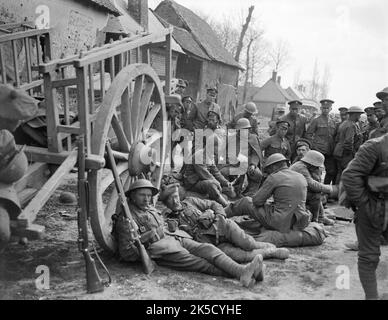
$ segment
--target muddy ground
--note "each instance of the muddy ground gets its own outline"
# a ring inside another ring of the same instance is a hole
[[[103,259],[110,271],[113,279],[112,283],[103,293],[86,294],[86,286],[84,262],[77,246],[76,206],[66,206],[59,203],[58,198],[62,190],[76,191],[76,179],[70,179],[58,189],[39,213],[36,223],[44,225],[47,229],[42,240],[30,241],[26,244],[19,244],[16,237],[0,258],[0,299],[30,299],[34,300],[55,299],[204,299],[272,299],[363,299],[364,295],[358,279],[357,268],[357,252],[347,250],[344,243],[355,240],[354,224],[338,220],[333,227],[325,227],[330,235],[322,246],[290,249],[291,255],[286,261],[272,260],[265,260],[266,268],[265,280],[250,289],[242,288],[237,280],[214,277],[197,273],[177,272],[159,266],[150,276],[143,274],[139,264],[118,263],[113,257],[102,254]],[[388,292],[388,247],[382,247],[382,257],[377,273],[380,292]],[[35,281],[39,275],[35,269],[41,265],[48,266],[50,274],[49,289],[38,290]],[[337,277],[344,276],[349,269],[349,287],[341,289],[341,284],[346,287],[346,279]],[[106,276],[100,268],[100,276]]]

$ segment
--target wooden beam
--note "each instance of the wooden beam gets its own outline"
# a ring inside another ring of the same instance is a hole
[[[27,90],[26,91],[33,88],[41,86],[44,82],[43,79],[39,79],[34,81],[33,81],[29,83],[27,83],[20,85],[19,89],[23,90]]]
[[[165,65],[165,93],[166,95],[170,95],[171,89],[172,67],[172,59],[171,38],[171,33],[166,35],[166,46]]]
[[[71,152],[71,153],[61,165],[50,178],[39,191],[29,204],[25,207],[21,214],[18,217],[18,224],[22,226],[27,226],[35,220],[37,215],[39,211],[45,204],[60,184],[65,176],[68,175],[75,165],[77,161],[77,150]]]
[[[36,147],[30,146],[26,146],[24,150],[29,160],[30,161],[46,163],[59,165],[63,163],[73,151],[63,151],[60,153],[50,152],[45,148]],[[85,165],[87,169],[93,169],[97,170],[105,166],[105,159],[100,156],[92,154],[87,154],[85,161]]]
[[[34,30],[22,31],[13,33],[5,35],[0,36],[0,43],[6,42],[8,41],[22,39],[27,37],[40,36],[40,35],[49,34],[52,29],[32,29]]]
[[[67,78],[69,79],[53,80],[52,83],[53,88],[63,87],[75,85],[77,84],[77,78]]]
[[[171,28],[166,28],[157,33],[153,33],[149,35],[134,40],[127,43],[117,45],[107,50],[102,47],[98,49],[101,49],[97,52],[91,53],[80,59],[75,60],[74,65],[76,67],[80,67],[92,63],[97,62],[103,59],[109,58],[128,50],[134,49],[147,44],[151,43],[168,34],[171,34],[172,30]]]

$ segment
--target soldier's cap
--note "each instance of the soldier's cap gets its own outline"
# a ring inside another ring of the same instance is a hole
[[[206,89],[207,92],[212,91],[216,93],[218,93],[218,91],[217,87],[213,86],[210,87]]]
[[[172,95],[167,95],[165,96],[165,100],[167,104],[175,104],[182,105],[182,103],[180,95],[176,94],[170,94]]]
[[[366,107],[364,110],[365,113],[370,114],[374,114],[375,112],[374,111],[374,107]]]
[[[382,106],[382,102],[380,101],[375,102],[373,103],[374,107],[374,109],[380,108],[384,107]]]
[[[163,202],[167,200],[169,196],[175,193],[179,193],[180,184],[178,183],[171,183],[173,184],[163,185],[161,186],[161,190],[159,196],[159,200]]]
[[[303,103],[299,100],[291,100],[293,101],[289,101],[288,104],[290,107],[293,106],[301,106],[302,104]]]
[[[182,79],[178,79],[178,81],[177,85],[185,88],[188,86],[188,82],[187,81]]]
[[[384,88],[383,90],[376,93],[376,97],[381,100],[383,100],[387,95],[388,97],[388,87]]]
[[[22,90],[16,89],[8,85],[0,84],[0,117],[6,119],[15,120],[19,120],[24,121],[33,118],[37,114],[38,110],[38,100],[31,97],[26,93]]]
[[[289,122],[285,120],[277,120],[276,122],[276,126],[278,127],[283,125],[281,124],[286,124],[288,128],[290,126]]]
[[[320,101],[321,105],[330,105],[334,104],[334,101],[330,99],[323,99]]]
[[[134,182],[133,182],[125,193],[126,196],[128,197],[132,191],[145,188],[150,189],[151,189],[153,196],[155,196],[159,191],[149,180],[145,179],[139,179]]]
[[[187,100],[193,101],[193,98],[190,96],[185,96],[182,98],[182,102],[185,102]]]
[[[309,148],[310,150],[311,148],[311,142],[309,140],[302,138],[300,138],[300,139],[296,141],[296,149],[297,149],[301,146],[305,146]]]
[[[347,113],[364,113],[364,111],[361,107],[357,106],[352,106],[348,109]]]
[[[348,111],[348,108],[346,107],[342,107],[338,108],[339,111],[343,110]]]

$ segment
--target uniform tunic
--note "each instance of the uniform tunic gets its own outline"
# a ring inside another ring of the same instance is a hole
[[[289,141],[285,138],[281,138],[277,135],[275,135],[267,138],[261,142],[261,149],[262,149],[264,153],[264,157],[267,158],[271,155],[275,153],[279,153],[283,154],[286,158],[290,160],[291,156],[291,147]]]
[[[295,154],[295,145],[296,141],[303,137],[304,137],[306,130],[306,126],[308,122],[308,120],[306,117],[299,114],[294,118],[291,117],[289,113],[280,118],[280,120],[286,121],[288,122],[290,126],[288,129],[286,136],[290,144],[292,152],[292,154]]]
[[[359,245],[358,262],[358,267],[360,279],[364,289],[367,299],[376,299],[377,295],[376,271],[379,261],[380,254],[381,234],[388,240],[388,229],[383,230],[384,219],[388,219],[388,133],[384,136],[366,141],[360,148],[355,157],[343,173],[342,178],[343,184],[347,194],[347,198],[356,210],[355,217],[356,231]],[[384,187],[377,192],[371,190],[367,183],[368,176],[386,177],[386,182]]]

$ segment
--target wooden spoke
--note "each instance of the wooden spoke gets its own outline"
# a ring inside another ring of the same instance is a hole
[[[138,132],[139,125],[141,125],[141,123],[139,123],[139,115],[141,106],[140,103],[142,95],[144,78],[144,75],[140,75],[142,76],[137,77],[135,81],[134,89],[133,93],[131,115],[131,126],[132,134],[135,139],[138,139],[137,130]]]
[[[146,134],[147,134],[152,124],[155,119],[161,108],[161,106],[160,104],[156,104],[150,109],[144,121],[143,126],[143,133]]]
[[[130,145],[128,141],[125,133],[122,127],[116,114],[114,114],[112,118],[112,127],[115,133],[119,143],[121,151],[125,152],[129,152],[130,149]]]
[[[145,117],[149,107],[150,101],[155,85],[153,82],[146,82],[145,87],[140,103],[140,109],[138,117],[138,123],[144,123]],[[136,136],[139,137],[140,134],[143,128],[139,126],[137,126]]]
[[[123,93],[121,97],[120,113],[120,117],[123,124],[123,128],[126,136],[130,144],[134,144],[134,138],[135,138],[132,133],[133,132],[131,120],[131,109],[130,111],[131,104],[130,91],[131,85],[130,85],[128,86],[127,86]]]
[[[146,139],[146,141],[145,145],[149,147],[149,146],[153,145],[156,141],[162,138],[163,134],[162,132],[157,131],[153,131],[151,135]]]

